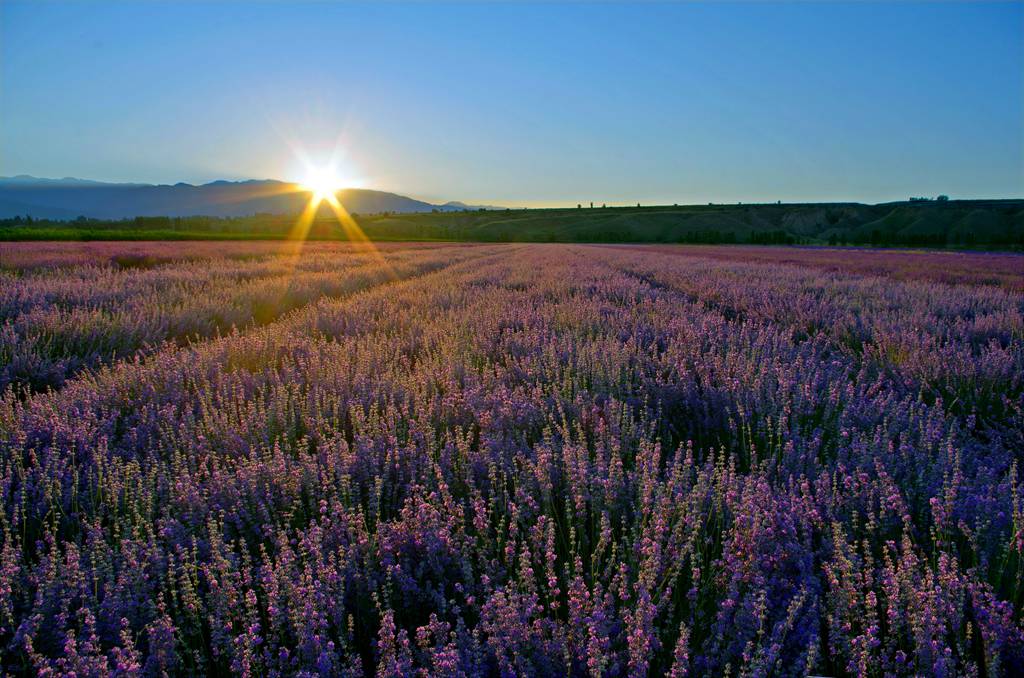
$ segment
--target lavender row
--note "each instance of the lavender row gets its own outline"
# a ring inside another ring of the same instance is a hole
[[[679,258],[582,247],[534,246],[489,250],[440,270],[336,300],[322,299],[275,322],[80,376],[59,391],[2,400],[0,421],[0,668],[11,672],[98,675],[233,673],[248,675],[1015,675],[1024,669],[1024,629],[1020,620],[1024,516],[1018,468],[1019,447],[877,365],[870,351],[846,350],[829,331],[797,333],[772,284],[804,296],[815,285],[781,266],[773,278],[760,267],[716,264],[681,273]],[[820,307],[853,305],[872,329],[890,324],[886,293],[929,318],[929,335],[967,344],[977,359],[986,345],[971,342],[967,311],[1002,314],[1015,297],[943,298],[930,288],[820,276]],[[825,317],[840,323],[849,311],[838,307]]]
[[[90,241],[80,242],[58,241],[13,241],[0,243],[0,270],[15,272],[89,265],[120,268],[148,268],[167,263],[194,261],[205,261],[211,264],[219,264],[227,260],[244,260],[278,256],[294,251],[294,241]],[[364,243],[318,241],[306,245],[305,250],[334,255],[358,254],[368,249]],[[374,249],[387,253],[401,250],[456,246],[454,243],[434,242],[379,242],[372,245]]]
[[[378,252],[346,252],[342,254],[270,255],[253,260],[184,261],[142,269],[123,269],[111,266],[80,266],[0,276],[0,391],[9,384],[36,390],[46,387],[58,387],[80,371],[152,351],[164,342],[182,344],[253,324],[266,323],[295,308],[306,305],[323,296],[337,296],[447,264],[455,252],[466,257],[470,251],[460,248],[453,251],[428,249],[400,250],[385,256]]]
[[[1024,390],[1024,295],[998,288],[913,281],[895,282],[886,278],[836,275],[797,267],[731,263],[697,259],[677,260],[634,253],[627,257],[614,255],[614,263],[654,284],[667,286],[733,317],[754,319],[790,330],[795,339],[824,335],[839,352],[858,356],[862,363],[885,371],[904,389],[973,416],[979,426],[994,429],[1024,447],[1024,420],[1020,404]]]
[[[972,285],[995,286],[1024,293],[1024,256],[1018,253],[963,251],[813,247],[733,246],[623,245],[615,247],[723,261],[776,264],[806,267],[823,271],[857,275],[885,277],[903,281],[917,280],[958,285]]]

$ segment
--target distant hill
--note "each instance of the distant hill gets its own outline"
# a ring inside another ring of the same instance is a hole
[[[440,206],[445,211],[490,210],[503,210],[507,208],[490,205],[469,205],[460,201],[449,201]]]
[[[702,205],[563,209],[508,210],[449,214],[419,214],[382,216],[362,219],[359,223],[371,238],[439,238],[459,240],[559,242],[661,242],[670,243],[847,244],[862,245],[1024,247],[1024,200],[952,200],[887,203],[871,205],[857,203]]]
[[[337,194],[369,238],[384,240],[442,240],[500,242],[608,242],[803,244],[1024,249],[1024,200],[919,200],[868,205],[859,203],[723,204],[590,208],[530,209],[483,208],[456,202],[435,205],[387,192],[352,189]],[[287,238],[308,195],[291,191],[294,185],[271,181],[215,182],[201,186],[99,185],[66,179],[35,182],[19,178],[0,181],[0,240],[39,239]],[[307,234],[310,239],[342,239],[347,237],[328,208],[322,210]],[[32,221],[10,216],[32,214]]]
[[[290,214],[300,212],[308,199],[308,193],[300,190],[295,184],[271,180],[217,181],[201,185],[182,184],[166,185],[107,183],[73,178],[49,179],[21,175],[14,177],[0,177],[0,218],[29,215],[34,218],[66,220],[82,216],[95,219],[118,219],[148,216],[184,217],[188,216],[239,217],[257,214]],[[399,213],[474,210],[478,207],[455,202],[436,205],[388,192],[360,189],[344,189],[337,194],[349,211],[359,213]]]

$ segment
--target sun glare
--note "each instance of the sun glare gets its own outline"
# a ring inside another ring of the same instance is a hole
[[[285,252],[290,255],[291,265],[294,269],[320,213],[322,206],[326,205],[332,213],[347,240],[352,243],[355,251],[365,252],[375,259],[389,277],[393,279],[397,277],[389,263],[385,260],[353,216],[338,198],[338,192],[348,188],[361,188],[361,183],[353,178],[354,174],[344,174],[338,170],[338,148],[330,164],[316,165],[309,162],[305,153],[296,148],[296,154],[303,162],[305,170],[301,180],[290,185],[292,190],[309,192],[309,199],[294,225],[286,241]]]
[[[300,184],[303,188],[314,194],[314,198],[318,200],[323,200],[335,195],[340,190],[347,187],[344,179],[331,167],[321,167],[319,168],[311,168]]]

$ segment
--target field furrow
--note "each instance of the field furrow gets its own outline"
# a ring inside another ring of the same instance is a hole
[[[0,277],[0,391],[9,384],[34,390],[59,386],[81,371],[153,351],[168,343],[179,346],[239,328],[269,323],[286,313],[323,297],[342,297],[372,286],[430,271],[472,254],[471,248],[399,250],[387,253],[354,251],[332,254],[293,255],[279,252],[265,255],[256,260],[205,259],[126,269],[113,266],[84,266]]]
[[[405,274],[341,297],[322,295],[268,323],[81,374],[57,390],[0,399],[0,569],[0,667],[26,673],[60,669],[70,649],[97,664],[133,652],[147,672],[291,675],[655,675],[668,674],[849,675],[868,665],[883,675],[1015,675],[1024,665],[1020,461],[1020,294],[1006,289],[915,282],[589,246],[497,245],[386,258]],[[958,405],[913,367],[951,357],[974,366],[947,365],[965,395]],[[374,264],[353,264],[337,273],[343,278]],[[903,358],[887,349],[896,341],[909,348]]]
[[[917,281],[898,282],[877,277],[826,275],[808,269],[694,259],[682,267],[676,260],[645,251],[628,257],[612,256],[619,266],[650,283],[670,288],[731,318],[744,318],[788,329],[796,340],[814,337],[825,338],[839,353],[856,356],[865,367],[874,367],[889,376],[897,387],[943,403],[958,412],[974,415],[974,425],[1008,436],[1019,444],[1024,442],[1024,426],[1019,405],[1024,394],[1024,306],[1021,294],[999,289]]]

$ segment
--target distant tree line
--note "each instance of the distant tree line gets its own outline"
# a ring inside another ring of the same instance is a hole
[[[791,245],[796,243],[796,239],[784,230],[771,230],[773,231],[751,232],[749,239],[750,244],[771,245]]]
[[[830,246],[842,246],[846,245],[884,247],[898,246],[907,247],[952,248],[994,247],[1012,249],[1024,249],[1024,230],[1018,231],[1007,230],[980,238],[975,232],[956,230],[950,232],[902,233],[892,230],[873,229],[867,233],[830,234],[827,241]]]
[[[385,240],[429,240],[499,242],[650,242],[696,244],[744,244],[767,245],[822,244],[845,246],[1024,249],[1024,211],[1017,201],[988,201],[970,205],[958,201],[945,207],[923,206],[920,213],[908,214],[905,206],[812,206],[716,206],[711,216],[706,206],[635,208],[607,208],[603,210],[565,209],[508,210],[407,213],[352,214],[369,239]],[[155,239],[278,239],[291,237],[297,215],[258,214],[244,217],[191,216],[187,217],[145,216],[116,220],[79,217],[68,222],[23,216],[0,219],[0,239],[72,240]],[[333,214],[319,214],[305,235],[312,240],[346,240],[348,236]],[[730,228],[689,228],[689,215],[703,213],[704,219],[735,209]],[[788,215],[802,213],[818,221],[804,220],[799,234],[784,227]],[[930,217],[937,209],[950,210],[941,217]],[[755,220],[753,210],[762,210]]]
[[[738,242],[735,232],[729,231],[720,231],[712,229],[703,229],[684,233],[679,239],[679,243],[692,244],[734,244]]]

